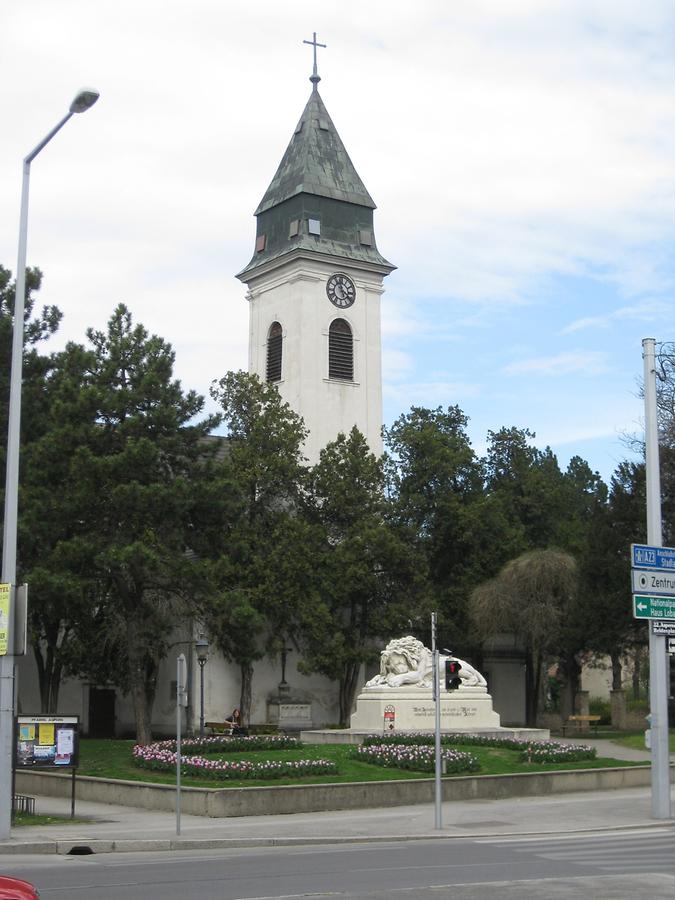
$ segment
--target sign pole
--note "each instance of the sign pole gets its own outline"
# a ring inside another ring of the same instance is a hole
[[[435,611],[431,615],[432,670],[433,684],[433,698],[435,706],[435,829],[442,829],[442,817],[441,750],[440,707],[439,660],[436,631],[437,615]]]
[[[667,683],[665,636],[655,634],[650,623],[649,630],[650,681],[651,777],[651,802],[652,816],[657,819],[669,819],[671,814],[670,790],[668,715],[666,681]],[[662,547],[661,506],[656,392],[655,342],[652,338],[642,340],[644,367],[646,482],[648,544],[658,547]]]
[[[177,659],[176,698],[176,835],[180,837],[181,831],[181,740],[182,708],[185,703],[185,696],[186,686],[184,682],[186,674],[186,657],[181,653]]]

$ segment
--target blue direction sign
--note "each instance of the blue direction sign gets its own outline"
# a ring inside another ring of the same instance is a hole
[[[670,570],[675,571],[675,548],[663,547],[658,547],[636,544],[631,544],[632,569],[647,569]]]
[[[633,612],[634,618],[643,619],[675,620],[675,597],[659,596],[650,596],[635,594],[633,596]]]

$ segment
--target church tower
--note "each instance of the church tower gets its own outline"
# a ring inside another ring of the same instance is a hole
[[[320,450],[340,432],[349,433],[355,424],[364,434],[372,451],[380,455],[382,416],[380,308],[383,278],[395,268],[377,250],[373,228],[374,204],[353,165],[319,94],[316,55],[316,33],[312,42],[314,49],[312,92],[280,164],[255,213],[257,224],[254,256],[237,277],[248,286],[247,299],[250,305],[249,346],[249,371],[276,385],[283,399],[303,418],[309,434],[304,450],[310,464],[318,461]]]

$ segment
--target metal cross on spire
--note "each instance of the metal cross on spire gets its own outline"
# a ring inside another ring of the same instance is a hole
[[[321,80],[317,70],[317,56],[316,51],[318,47],[326,48],[326,44],[317,43],[316,36],[316,32],[313,32],[313,41],[303,40],[303,43],[308,44],[313,46],[313,73],[310,79],[313,85],[313,90],[317,91],[317,83]]]

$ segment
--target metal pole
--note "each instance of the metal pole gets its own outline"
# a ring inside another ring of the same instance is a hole
[[[433,693],[433,698],[435,705],[435,829],[442,829],[442,817],[441,752],[440,709],[439,655],[437,647],[436,628],[437,615],[434,611],[431,615],[432,661]]]
[[[6,458],[6,469],[1,582],[14,585],[16,580],[18,501],[22,370],[24,333],[25,277],[27,246],[28,206],[31,162],[75,113],[83,111],[94,103],[97,95],[80,108],[74,107],[81,95],[76,98],[70,110],[24,159],[23,169],[15,295]],[[14,711],[14,667],[12,617],[10,613],[9,654],[0,658],[0,841],[10,837],[12,805],[11,777],[6,777],[12,766],[12,742]]]
[[[657,819],[669,819],[671,815],[670,791],[667,670],[666,637],[654,634],[650,623],[649,631],[651,743],[651,804],[652,816]],[[661,504],[655,366],[655,341],[651,338],[642,340],[644,367],[646,483],[647,519],[647,540],[649,545],[662,547]]]
[[[183,681],[186,660],[184,655],[180,654],[177,659],[176,698],[176,833],[178,837],[181,832],[181,726],[183,695],[185,688]]]
[[[200,727],[199,725],[200,738],[204,737],[205,716],[204,715],[204,670],[205,660],[199,659],[200,673]]]

